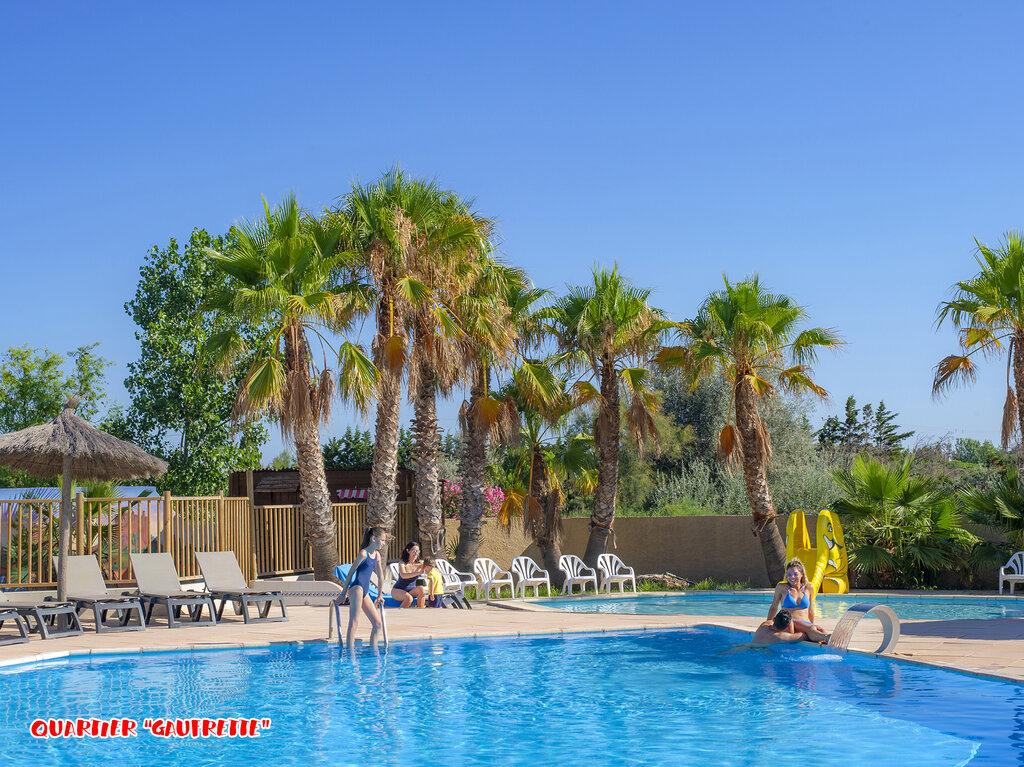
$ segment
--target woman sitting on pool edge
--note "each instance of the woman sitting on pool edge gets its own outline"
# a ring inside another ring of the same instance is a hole
[[[400,607],[410,607],[417,601],[419,607],[424,607],[426,603],[426,593],[425,588],[416,584],[417,578],[423,574],[423,566],[419,559],[420,547],[417,542],[409,542],[401,554],[398,578],[394,584],[391,596],[400,603]]]
[[[792,631],[803,633],[808,641],[823,643],[828,642],[829,636],[821,627],[814,624],[815,590],[813,585],[808,581],[803,563],[798,558],[794,558],[786,565],[786,581],[776,587],[774,597],[766,620],[772,621],[780,608],[790,611],[792,618]]]

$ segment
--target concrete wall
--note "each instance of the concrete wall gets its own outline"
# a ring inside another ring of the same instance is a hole
[[[624,517],[615,519],[613,536],[607,548],[640,573],[671,573],[694,580],[712,578],[717,581],[742,581],[756,587],[769,586],[760,544],[751,531],[751,518],[746,516],[686,516],[682,517]],[[503,567],[508,567],[513,557],[525,554],[539,561],[539,551],[518,527],[507,533],[492,520],[486,523],[482,535],[479,555],[492,558]],[[589,535],[589,518],[563,519],[562,552],[583,555]],[[458,533],[458,522],[450,520],[446,522],[446,536],[452,541]],[[780,532],[785,535],[785,520],[780,520]],[[812,536],[815,519],[808,519]]]
[[[639,574],[670,572],[692,580],[711,578],[719,582],[745,582],[754,587],[770,587],[759,541],[752,533],[750,516],[712,516],[652,517],[625,517],[616,519],[608,550],[616,554]],[[480,556],[490,557],[507,569],[513,557],[525,554],[540,562],[540,552],[518,527],[507,533],[492,520],[485,524],[480,547]],[[563,519],[562,552],[583,555],[588,538],[588,518]],[[973,583],[965,583],[960,575],[952,572],[943,574],[938,583],[939,588],[996,588],[997,566],[989,573],[981,573]],[[996,528],[967,525],[975,534],[990,540],[1002,540],[1002,532]],[[448,540],[453,540],[458,533],[458,522],[449,520],[445,523]],[[815,536],[816,515],[807,515],[807,525],[812,542]],[[786,518],[780,518],[777,523],[784,539]],[[851,585],[856,587],[855,576],[851,571]]]

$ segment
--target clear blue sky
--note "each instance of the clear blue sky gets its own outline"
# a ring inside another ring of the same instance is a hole
[[[972,235],[994,243],[1006,229],[1024,227],[1022,62],[1019,37],[1024,11],[1020,3],[506,3],[84,3],[6,4],[0,58],[2,69],[0,224],[5,297],[0,350],[23,343],[63,352],[93,341],[119,365],[110,372],[113,398],[124,402],[125,365],[136,357],[135,327],[124,312],[146,250],[199,227],[220,233],[292,188],[304,206],[317,209],[396,162],[475,199],[480,210],[499,219],[504,253],[546,288],[586,280],[592,264],[617,262],[636,284],[655,288],[653,301],[678,320],[689,316],[724,273],[736,279],[757,271],[767,285],[806,304],[814,323],[838,328],[849,344],[817,365],[817,379],[833,394],[832,412],[853,392],[861,403],[882,399],[921,435],[996,439],[1006,376],[999,362],[984,364],[975,387],[936,403],[929,398],[933,365],[956,347],[952,330],[934,331],[934,310],[955,281],[974,274]],[[345,427],[341,416],[324,437]]]

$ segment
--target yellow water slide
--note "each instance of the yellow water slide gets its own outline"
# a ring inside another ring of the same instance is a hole
[[[817,593],[848,593],[848,557],[841,525],[837,516],[828,510],[819,511],[816,528],[816,546],[812,547],[803,510],[792,512],[788,520],[786,550],[787,560],[797,557],[803,562]]]

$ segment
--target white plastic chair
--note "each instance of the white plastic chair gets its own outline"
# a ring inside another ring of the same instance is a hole
[[[1013,594],[1016,583],[1024,582],[1024,552],[1016,552],[1011,557],[1007,563],[999,571],[999,594],[1003,594],[1003,585],[1005,581],[1010,585],[1010,594]]]
[[[395,583],[400,577],[399,562],[393,562],[388,564],[385,570],[385,579],[387,588],[387,592],[389,594]]]
[[[626,566],[616,554],[605,553],[598,556],[598,569],[601,574],[601,589],[609,593],[614,584],[618,583],[620,592],[624,592],[624,584],[632,581],[633,591],[637,591],[634,569]]]
[[[537,565],[532,558],[525,556],[518,556],[513,559],[511,565],[511,571],[516,577],[518,582],[513,593],[519,592],[521,599],[526,597],[526,589],[532,587],[535,597],[539,597],[539,589],[541,585],[546,586],[548,595],[552,594],[549,573]]]
[[[455,579],[460,585],[455,591],[459,591],[464,590],[467,586],[478,587],[478,581],[474,574],[458,570],[448,561],[443,559],[439,559],[434,563],[440,571],[445,581],[446,587],[446,591],[448,591],[448,585],[451,579]]]
[[[572,594],[574,586],[578,585],[581,589],[581,595],[585,593],[587,583],[593,583],[594,592],[598,592],[598,581],[596,571],[586,565],[578,555],[562,555],[559,559],[559,569],[566,574],[561,594]]]
[[[474,561],[474,571],[480,583],[480,590],[483,594],[485,599],[489,599],[490,591],[493,587],[496,593],[495,598],[500,598],[500,589],[504,584],[514,591],[515,587],[511,573],[500,568],[494,560],[481,556]]]

